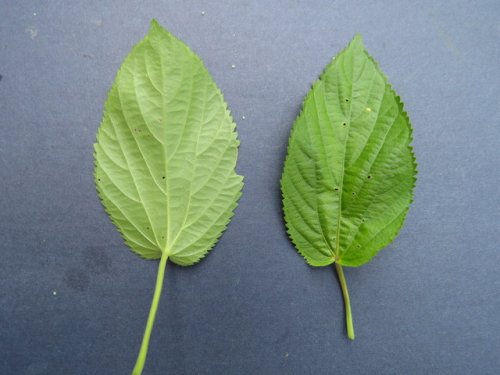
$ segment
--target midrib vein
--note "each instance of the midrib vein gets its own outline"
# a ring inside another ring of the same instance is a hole
[[[170,224],[170,216],[169,207],[170,205],[168,199],[169,195],[168,170],[167,147],[167,133],[166,129],[167,125],[166,118],[166,111],[167,97],[166,93],[162,92],[162,116],[164,141],[163,144],[163,155],[165,162],[165,197],[166,219],[166,232],[165,249],[162,249],[163,252],[169,252],[168,245],[167,247],[170,230],[169,226]],[[159,49],[158,54],[160,61],[160,65],[162,81],[162,89],[166,91],[166,70],[164,67],[164,62],[162,53]],[[151,46],[153,47],[151,42]]]
[[[333,250],[337,252],[337,261],[340,257],[340,248],[339,250],[340,242],[340,229],[342,213],[342,200],[344,193],[344,188],[343,188],[345,168],[347,142],[349,137],[350,130],[352,125],[351,121],[352,109],[353,91],[354,83],[351,78],[351,87],[349,99],[349,112],[348,119],[349,123],[344,142],[343,149],[343,157],[341,173],[340,189],[340,193],[338,213],[337,230],[335,250]],[[345,69],[343,64],[345,63],[345,56],[342,60],[342,65],[339,64],[339,70],[338,74],[340,75],[340,66],[342,66],[343,75],[347,78],[347,76],[345,73]],[[341,92],[337,91],[339,95],[340,103],[341,103],[340,93]],[[352,76],[354,77],[354,66]],[[338,90],[339,85],[336,89]]]
[[[317,172],[315,167],[315,184],[314,189],[316,192],[316,209],[315,211],[318,219],[319,227],[321,234],[322,237],[325,244],[328,249],[331,248],[331,247],[325,235],[323,226],[322,225],[318,207],[319,207],[317,200],[317,193],[318,189],[317,184]],[[308,137],[308,143],[311,144],[311,136],[309,130],[309,122],[307,116],[307,115],[304,110],[303,114],[304,118],[306,133]],[[292,225],[296,230],[300,233],[295,225]],[[294,125],[298,127],[298,124]],[[291,221],[290,223],[289,221],[289,225],[291,225]],[[306,237],[301,234],[304,238]]]
[[[202,128],[204,121],[205,110],[206,106],[206,101],[203,101],[202,113],[200,117],[200,121],[195,148],[195,156],[194,160],[192,164],[191,173],[191,177],[190,181],[188,202],[186,206],[184,218],[182,223],[175,237],[170,244],[171,249],[174,246],[182,231],[186,228],[185,225],[187,221],[191,204],[193,194],[191,192],[193,179],[196,172],[197,162],[197,157],[196,155],[199,141]],[[205,89],[203,97],[206,97],[207,86],[205,86]],[[196,74],[193,74],[193,83],[192,87],[194,87],[194,83]],[[189,111],[186,117],[186,123],[189,118]],[[197,72],[199,71],[199,66]]]
[[[170,240],[172,236],[171,229],[171,214],[169,198],[170,198],[170,193],[168,188],[169,184],[169,179],[167,171],[168,171],[168,165],[170,160],[173,159],[179,147],[183,140],[186,129],[192,102],[192,96],[194,85],[194,78],[195,74],[192,74],[191,84],[189,92],[189,102],[187,106],[185,119],[184,119],[182,132],[178,142],[172,154],[166,159],[166,145],[165,148],[165,159],[166,179],[165,177],[166,185],[167,223],[166,251],[171,253],[173,244],[178,236],[180,231],[180,228],[174,239]],[[183,68],[181,83],[184,79],[185,73]],[[162,68],[162,77],[164,77],[165,72]],[[166,112],[166,101],[164,105],[164,109]]]

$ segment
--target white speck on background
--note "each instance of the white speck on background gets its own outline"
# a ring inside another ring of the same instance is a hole
[[[201,15],[204,16],[205,15],[205,11],[201,11]]]
[[[57,295],[57,292],[55,290],[51,293],[55,296]]]
[[[34,11],[33,16],[37,16],[37,13],[35,12]]]
[[[244,116],[242,116],[242,119],[245,120],[247,118]]]
[[[30,36],[31,39],[35,39],[37,37],[38,33],[38,29],[33,26],[28,26],[25,30]]]
[[[236,67],[233,63],[231,66],[232,70],[233,69]]]

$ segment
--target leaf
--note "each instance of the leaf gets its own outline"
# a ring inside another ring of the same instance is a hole
[[[356,267],[366,263],[394,239],[402,225],[411,202],[416,178],[416,164],[410,143],[412,139],[412,129],[402,103],[375,62],[368,54],[363,45],[361,37],[357,35],[348,46],[327,67],[305,98],[302,110],[292,128],[281,184],[285,221],[290,238],[302,256],[313,266],[327,266],[335,263],[346,301],[349,335],[354,338],[347,290],[342,266]]]
[[[134,47],[121,66],[106,100],[104,114],[95,145],[95,179],[99,196],[108,214],[130,248],[141,257],[149,259],[161,259],[156,290],[141,351],[134,374],[140,374],[145,360],[149,338],[161,290],[164,270],[167,260],[182,266],[192,265],[200,260],[215,244],[231,218],[242,188],[242,177],[235,172],[239,142],[235,131],[235,126],[222,95],[199,58],[188,47],[153,20],[148,35]]]

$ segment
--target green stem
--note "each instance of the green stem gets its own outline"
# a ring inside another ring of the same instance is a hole
[[[132,372],[132,375],[141,375],[142,373],[147,355],[148,349],[151,333],[154,323],[156,313],[161,294],[163,284],[164,274],[168,257],[164,251],[159,264],[157,277],[155,290],[149,314],[146,327],[143,338],[141,346],[135,366]]]
[[[354,331],[352,319],[352,315],[350,303],[350,299],[345,278],[341,264],[335,263],[336,270],[341,287],[344,299],[345,307],[346,320],[347,332],[349,339],[354,340],[355,336]]]

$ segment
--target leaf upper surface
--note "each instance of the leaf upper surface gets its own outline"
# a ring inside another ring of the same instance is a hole
[[[356,36],[346,49],[341,52],[328,66],[305,98],[302,110],[292,128],[281,184],[286,225],[292,241],[310,265],[325,266],[335,262],[348,266],[358,266],[367,262],[382,248],[389,244],[399,232],[411,202],[416,173],[416,165],[411,146],[412,132],[410,122],[401,102],[374,60],[366,52],[360,36]]]
[[[198,261],[213,247],[232,216],[242,189],[242,177],[236,174],[235,169],[239,144],[235,130],[235,126],[222,95],[199,58],[182,42],[153,21],[148,35],[135,46],[122,64],[106,100],[104,114],[95,145],[95,177],[97,189],[103,205],[130,248],[144,258],[155,259],[166,253],[172,262],[182,265],[189,265]]]

